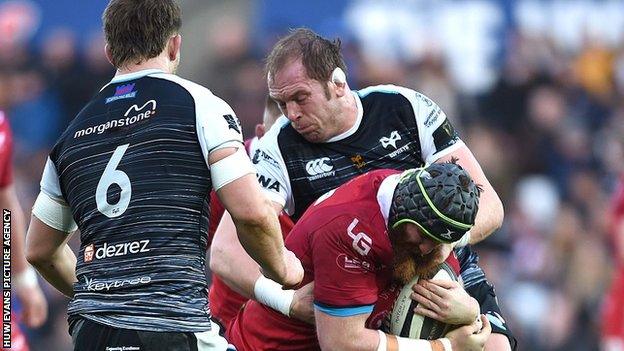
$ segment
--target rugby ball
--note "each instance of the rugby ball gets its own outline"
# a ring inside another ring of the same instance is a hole
[[[398,336],[416,339],[434,340],[442,337],[450,330],[451,326],[428,317],[425,317],[414,313],[414,310],[419,303],[411,299],[412,290],[412,286],[417,283],[420,277],[417,276],[402,288],[393,306],[390,316],[388,327],[390,333]],[[432,279],[448,280],[457,281],[459,279],[451,266],[446,261],[438,267],[439,269]]]

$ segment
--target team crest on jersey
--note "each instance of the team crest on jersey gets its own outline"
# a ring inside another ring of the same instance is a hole
[[[228,125],[228,129],[232,129],[236,131],[239,134],[241,134],[241,129],[242,129],[237,118],[232,115],[228,114],[224,115],[223,116],[226,121]]]
[[[392,131],[389,137],[383,137],[379,140],[383,148],[386,149],[391,146],[392,148],[397,149],[396,145],[397,141],[401,140],[401,137],[397,130],[393,131]]]
[[[389,158],[393,158],[400,154],[401,154],[409,149],[409,145],[404,145],[400,147],[396,146],[398,141],[402,140],[401,136],[397,130],[391,132],[390,136],[386,137],[385,136],[379,139],[381,144],[384,149],[393,149],[395,150],[388,154]]]
[[[357,154],[359,155],[357,155],[350,157],[351,160],[355,166],[359,169],[363,168],[366,164],[366,163],[361,155]]]
[[[115,92],[113,96],[106,98],[105,103],[107,104],[116,100],[132,98],[136,97],[137,91],[133,89],[135,88],[135,83],[131,83],[129,84],[117,86],[115,89]]]

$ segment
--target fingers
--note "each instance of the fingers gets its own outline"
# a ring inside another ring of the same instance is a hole
[[[411,287],[415,294],[421,295],[425,298],[432,301],[436,304],[440,304],[447,296],[446,290],[427,282],[420,282]]]
[[[486,316],[482,314],[480,317],[481,318],[482,326],[481,330],[475,332],[476,336],[479,340],[479,341],[485,344],[491,333],[492,329],[491,330],[491,325],[489,321]]]
[[[421,282],[426,282],[432,285],[433,286],[435,286],[446,289],[452,289],[450,288],[460,287],[459,283],[455,281],[443,279],[434,279],[428,280],[422,279],[424,280],[419,280],[419,284]]]
[[[443,299],[447,298],[450,290],[458,288],[461,288],[461,285],[457,282],[446,280],[419,280],[419,282],[411,287],[412,289],[417,292],[423,293],[425,289],[438,296]]]
[[[492,329],[489,319],[483,314],[480,315],[482,324],[481,332],[487,332],[488,336],[491,333]]]
[[[422,316],[431,318],[440,321],[442,318],[439,314],[434,311],[433,310],[422,307],[419,305],[414,309],[414,313],[415,313]]]

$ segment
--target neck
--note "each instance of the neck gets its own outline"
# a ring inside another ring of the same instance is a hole
[[[357,120],[358,110],[357,103],[355,97],[351,91],[349,90],[345,97],[343,104],[344,118],[345,123],[340,133],[344,133],[345,132],[354,126]]]
[[[157,69],[161,70],[166,73],[172,73],[171,66],[172,66],[171,62],[161,55],[150,59],[149,59],[138,64],[134,64],[125,66],[117,69],[115,76],[133,73],[144,70],[151,69]]]

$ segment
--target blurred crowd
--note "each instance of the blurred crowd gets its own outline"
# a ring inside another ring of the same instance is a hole
[[[475,90],[460,88],[443,48],[432,46],[424,48],[416,55],[398,55],[389,60],[381,60],[355,35],[344,35],[342,45],[349,70],[347,79],[354,90],[376,84],[394,84],[413,88],[429,96],[443,108],[479,161],[506,206],[504,226],[476,249],[481,255],[481,264],[491,282],[495,284],[502,308],[519,341],[520,350],[545,351],[598,350],[601,299],[610,281],[613,266],[612,245],[608,232],[609,198],[624,167],[624,44],[619,46],[588,36],[579,47],[571,49],[550,36],[512,29],[504,33],[503,49],[490,82]],[[8,113],[15,135],[15,175],[23,207],[28,214],[36,196],[44,160],[55,139],[82,106],[114,73],[103,54],[103,39],[97,35],[85,42],[78,41],[74,32],[60,28],[50,32],[40,46],[26,41],[0,42],[0,109]],[[241,120],[246,137],[252,135],[254,126],[261,118],[266,88],[262,60],[274,37],[268,37],[259,45],[244,17],[227,17],[216,26],[227,27],[228,31],[210,32],[201,40],[212,51],[199,70],[181,75],[206,86],[232,106]],[[65,308],[68,301],[45,284],[50,304],[50,319],[43,328],[29,332],[33,350],[69,350]],[[182,68],[185,64],[185,51],[200,51],[183,44]]]

